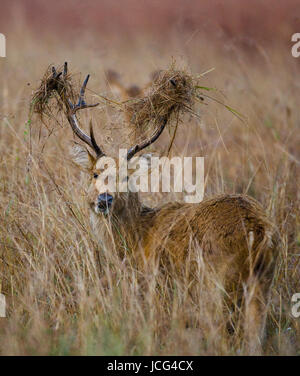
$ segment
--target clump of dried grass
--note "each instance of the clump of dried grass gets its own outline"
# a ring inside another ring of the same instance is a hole
[[[44,115],[49,116],[53,115],[54,109],[59,112],[63,109],[63,107],[60,94],[64,95],[72,101],[75,97],[74,92],[74,84],[72,81],[72,74],[68,72],[64,75],[63,67],[59,67],[58,71],[52,66],[48,66],[47,70],[42,78],[39,86],[32,96],[31,105],[31,112],[37,114],[42,120]],[[52,98],[56,99],[52,102],[50,101]]]
[[[149,89],[148,94],[143,98],[131,100],[125,103],[125,110],[127,117],[135,138],[138,135],[144,134],[156,127],[159,120],[167,114],[171,117],[174,114],[182,114],[185,112],[192,112],[192,108],[196,95],[196,86],[195,79],[184,70],[177,70],[173,64],[168,70],[156,72],[152,85]]]

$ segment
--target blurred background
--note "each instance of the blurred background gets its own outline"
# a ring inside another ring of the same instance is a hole
[[[290,56],[291,36],[299,27],[299,0],[267,0],[263,1],[253,0],[250,4],[237,0],[222,1],[218,0],[187,1],[175,0],[125,0],[117,2],[106,0],[66,0],[62,2],[57,0],[51,2],[44,0],[16,0],[12,2],[8,0],[2,0],[0,18],[1,32],[5,34],[8,40],[8,56],[12,55],[16,40],[24,42],[29,39],[46,50],[52,51],[53,44],[82,48],[82,44],[92,46],[95,55],[105,57],[112,55],[114,48],[130,48],[138,42],[149,49],[153,55],[161,55],[161,49],[166,49],[170,56],[179,50],[174,47],[174,40],[180,43],[181,53],[188,49],[191,45],[201,49],[201,54],[205,56],[207,45],[213,45],[231,58],[233,49],[241,49],[248,54],[249,60],[262,53],[261,48],[282,48],[282,53]]]
[[[147,34],[156,41],[167,40],[176,36],[192,37],[199,33],[212,41],[218,41],[222,43],[233,41],[250,48],[252,43],[277,44],[285,44],[299,25],[299,0],[266,1],[253,0],[250,4],[243,1],[235,0],[222,1],[218,0],[187,1],[175,0],[125,0],[121,1],[97,0],[66,0],[62,2],[57,0],[51,2],[44,0],[16,0],[12,2],[8,0],[1,0],[0,24],[3,32],[9,36],[14,33],[29,28],[41,40],[50,33],[63,39],[76,39],[77,35],[87,34],[102,44],[114,37],[124,42],[140,35]]]
[[[197,333],[181,325],[166,329],[159,307],[151,304],[136,311],[136,302],[141,298],[128,295],[128,301],[133,307],[128,315],[128,304],[121,299],[128,284],[121,290],[104,289],[98,276],[99,265],[88,259],[97,247],[90,230],[83,189],[86,179],[72,163],[68,151],[73,135],[62,113],[41,120],[30,112],[31,98],[49,65],[61,66],[67,60],[78,86],[87,73],[91,74],[87,92],[88,102],[101,102],[100,106],[80,114],[81,125],[86,130],[92,117],[98,141],[109,155],[120,146],[128,145],[124,116],[118,107],[103,101],[103,96],[121,102],[122,96],[109,81],[107,71],[113,69],[119,85],[126,89],[134,85],[141,89],[151,86],[154,71],[168,68],[173,60],[177,66],[200,78],[200,85],[217,90],[206,93],[219,101],[208,98],[195,106],[195,117],[190,114],[183,116],[171,150],[175,155],[205,156],[205,197],[221,193],[246,193],[260,201],[280,230],[285,247],[280,259],[270,307],[265,354],[300,354],[300,322],[290,316],[291,295],[299,291],[300,203],[300,119],[299,102],[300,79],[299,70],[300,58],[293,58],[291,36],[300,30],[300,0],[225,0],[185,0],[63,0],[0,0],[0,32],[7,37],[7,58],[0,58],[0,223],[0,260],[0,290],[12,301],[8,324],[0,328],[0,354],[124,354],[128,355],[173,354],[235,354],[230,344],[218,340],[202,347]],[[163,134],[154,148],[161,154],[165,153],[174,133],[170,131]],[[185,312],[181,303],[171,317],[179,321],[192,312]],[[151,205],[169,200],[171,196],[159,194],[151,197]],[[230,106],[243,115],[243,122],[219,102]],[[99,319],[95,339],[89,336],[95,319]],[[125,285],[128,281],[121,274],[120,279]],[[112,267],[119,273],[122,268],[117,265]],[[84,291],[94,291],[87,298]],[[112,301],[110,291],[116,292]]]

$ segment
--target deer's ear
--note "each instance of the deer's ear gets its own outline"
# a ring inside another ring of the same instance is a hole
[[[87,171],[90,171],[96,163],[96,159],[94,157],[85,146],[76,143],[71,149],[71,154],[73,162],[81,168]]]

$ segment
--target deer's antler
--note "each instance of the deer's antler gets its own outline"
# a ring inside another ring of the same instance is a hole
[[[80,90],[79,98],[77,104],[72,104],[71,100],[67,97],[63,82],[68,73],[68,69],[67,62],[65,62],[63,72],[57,73],[55,67],[52,68],[53,75],[53,79],[55,82],[55,89],[60,96],[65,106],[66,114],[68,120],[74,133],[84,142],[90,146],[95,152],[98,158],[99,158],[105,155],[97,144],[94,135],[93,131],[92,124],[90,124],[90,136],[84,133],[79,126],[78,121],[76,116],[76,112],[82,109],[95,107],[99,105],[99,103],[93,104],[87,104],[85,101],[85,92],[86,88],[90,75],[87,75]]]
[[[92,124],[90,124],[90,137],[80,129],[76,115],[76,112],[82,109],[99,106],[99,103],[93,104],[87,104],[84,97],[86,88],[90,75],[87,76],[82,85],[79,96],[78,103],[74,105],[69,98],[68,98],[64,89],[64,80],[68,73],[68,66],[65,62],[63,71],[58,73],[54,66],[52,69],[53,74],[52,78],[54,82],[50,83],[60,96],[65,106],[67,118],[73,131],[80,139],[91,147],[95,152],[98,158],[99,158],[105,155],[96,142],[93,131]],[[147,140],[130,148],[127,154],[127,160],[129,160],[137,153],[150,145],[156,141],[162,133],[174,108],[173,105],[166,114],[160,118],[160,125],[153,134],[150,139]]]
[[[156,141],[162,133],[166,125],[173,110],[173,107],[171,107],[168,112],[168,113],[161,117],[160,120],[160,125],[149,139],[140,144],[138,144],[128,150],[127,156],[127,160],[129,160],[137,153],[150,145]]]

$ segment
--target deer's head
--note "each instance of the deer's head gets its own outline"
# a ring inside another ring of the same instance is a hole
[[[53,77],[57,83],[56,89],[64,104],[66,116],[73,131],[78,138],[86,144],[76,144],[73,151],[74,162],[87,172],[90,176],[90,185],[88,193],[89,206],[97,215],[106,215],[114,211],[122,211],[124,205],[128,205],[128,198],[132,195],[130,191],[125,193],[118,187],[125,185],[128,179],[130,172],[126,175],[121,176],[118,172],[120,165],[123,161],[117,160],[109,157],[96,142],[91,122],[90,124],[90,135],[84,133],[79,126],[76,115],[77,111],[88,108],[97,106],[98,104],[89,105],[85,101],[85,91],[89,78],[89,74],[86,78],[81,88],[77,105],[73,104],[61,88],[61,82],[67,74],[67,63],[65,63],[63,72],[57,73],[53,67]],[[136,154],[156,141],[163,131],[170,115],[172,107],[169,112],[160,119],[159,125],[151,137],[147,140],[130,148],[123,157],[128,164]],[[146,163],[148,164],[148,158],[144,158]]]
[[[136,162],[139,166],[139,171],[143,171],[143,173],[147,174],[150,163],[149,153],[141,156],[135,161],[132,154],[124,148],[117,158],[108,156],[103,153],[97,155],[94,148],[94,151],[84,145],[76,143],[72,150],[73,161],[83,170],[89,175],[89,186],[87,195],[89,206],[94,213],[98,215],[104,215],[105,217],[110,214],[118,215],[125,214],[124,209],[129,209],[129,212],[135,212],[134,208],[138,209],[139,202],[137,193],[130,190],[130,178],[135,172]],[[93,132],[92,129],[90,138],[93,139]]]

